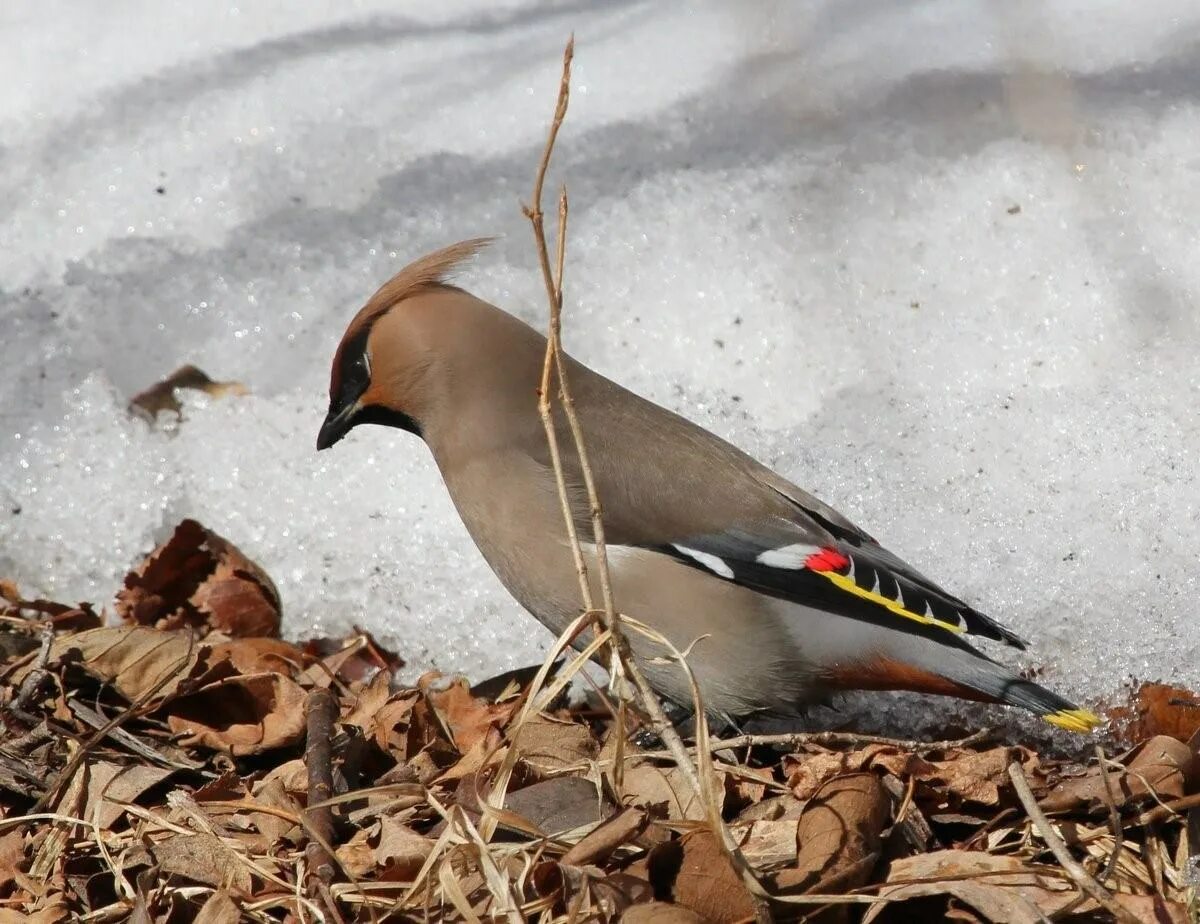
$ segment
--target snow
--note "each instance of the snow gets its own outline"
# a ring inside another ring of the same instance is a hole
[[[1033,642],[1020,662],[1062,693],[1095,703],[1134,677],[1198,685],[1200,377],[1196,214],[1200,206],[1200,10],[1186,0],[1024,2],[698,3],[294,2],[234,6],[119,0],[100,5],[8,0],[0,14],[0,570],[30,594],[108,602],[125,570],[185,516],[195,516],[253,555],[278,581],[291,637],[364,625],[401,650],[412,674],[432,666],[480,677],[539,659],[548,636],[508,597],[469,543],[423,446],[404,433],[364,427],[329,453],[314,453],[332,352],[348,318],[383,279],[421,253],[466,236],[503,235],[462,277],[469,289],[539,324],[544,310],[528,227],[521,213],[552,106],[563,39],[574,29],[578,45],[572,105],[549,189],[567,179],[572,198],[565,337],[574,354],[631,387],[712,427],[845,511],[889,546]],[[179,427],[153,430],[124,412],[128,398],[186,361],[253,390],[247,399],[189,398]]]

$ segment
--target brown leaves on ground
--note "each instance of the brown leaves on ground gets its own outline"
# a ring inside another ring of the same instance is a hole
[[[331,900],[341,920],[732,922],[755,918],[754,891],[725,846],[725,836],[769,895],[776,918],[818,921],[1098,922],[1112,919],[1053,858],[1046,835],[1057,837],[1131,920],[1194,921],[1200,771],[1185,693],[1142,689],[1125,714],[1127,728],[1170,730],[1098,760],[1087,741],[1073,761],[1014,745],[913,747],[912,743],[798,738],[785,754],[759,748],[735,761],[724,751],[706,769],[726,835],[712,831],[709,811],[672,761],[626,742],[618,773],[615,724],[600,710],[524,714],[528,689],[510,681],[477,687],[431,674],[412,687],[396,688],[390,674],[401,661],[364,633],[297,646],[273,636],[279,622],[261,618],[271,585],[259,568],[198,524],[186,524],[129,577],[118,608],[126,624],[103,627],[91,609],[23,599],[15,587],[0,583],[0,606],[21,643],[0,648],[0,694],[6,731],[0,746],[0,919],[184,921],[315,920]],[[333,823],[325,836],[336,872],[325,896],[309,880],[309,754],[329,752]],[[306,702],[315,689],[332,694],[337,716],[328,748],[304,750]],[[1006,771],[1019,763],[1053,829],[1048,833],[1028,818]],[[54,636],[43,655],[42,623]]]
[[[187,626],[216,630],[230,636],[241,637],[278,635],[281,616],[278,592],[267,574],[234,545],[194,520],[184,519],[167,541],[152,552],[140,566],[125,577],[125,588],[117,594],[116,606],[119,614],[126,622],[169,629]]]

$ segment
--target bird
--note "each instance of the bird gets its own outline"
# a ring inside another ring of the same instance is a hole
[[[835,509],[697,424],[640,396],[562,353],[601,507],[611,588],[617,611],[650,626],[687,655],[708,715],[734,726],[752,717],[795,717],[845,690],[904,690],[1021,707],[1064,729],[1085,733],[1101,723],[1097,717],[984,653],[967,641],[972,635],[1024,650],[1026,641],[919,572]],[[382,285],[350,321],[332,359],[328,412],[318,432],[317,451],[329,449],[362,423],[396,428],[420,437],[428,447],[462,522],[488,564],[516,601],[558,635],[583,611],[582,593],[538,402],[547,338],[520,319],[456,286],[453,273],[489,241],[482,237],[457,243],[415,260]],[[685,711],[692,699],[689,681],[661,643],[628,632],[632,651],[654,691]],[[598,554],[582,466],[572,439],[560,439],[561,462],[571,514],[593,584]],[[555,402],[555,425],[565,433],[562,402]]]

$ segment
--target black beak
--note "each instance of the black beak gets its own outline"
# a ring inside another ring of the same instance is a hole
[[[356,409],[356,404],[350,403],[339,408],[331,406],[327,416],[321,427],[317,438],[316,447],[318,451],[331,447],[347,434],[355,426],[354,416]]]

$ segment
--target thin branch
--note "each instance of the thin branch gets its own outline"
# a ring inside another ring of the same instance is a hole
[[[574,46],[572,37],[564,49],[562,76],[554,116],[535,178],[532,203],[523,209],[533,226],[536,248],[550,309],[550,319],[539,409],[546,431],[566,526],[580,578],[584,607],[592,609],[590,586],[575,524],[550,410],[551,364],[557,375],[564,409],[575,445],[590,507],[598,576],[604,600],[603,619],[605,628],[610,632],[616,655],[614,660],[632,681],[656,732],[675,758],[690,787],[699,797],[702,792],[700,778],[677,732],[670,723],[639,665],[633,657],[614,606],[608,568],[601,507],[580,424],[574,408],[559,338],[562,294],[552,271],[544,228],[541,196],[555,141],[568,107],[571,63]],[[561,267],[565,258],[565,222],[561,222],[558,239],[560,253],[556,262]],[[567,209],[565,188],[560,197],[560,217],[565,219]]]
[[[322,884],[326,886],[333,880],[335,870],[332,859],[326,846],[332,842],[333,828],[332,810],[328,802],[333,792],[331,741],[337,705],[329,689],[317,687],[310,692],[305,705],[307,734],[304,759],[307,772],[308,792],[308,808],[306,812],[312,831],[305,851],[310,879],[310,888],[314,898],[320,897]],[[336,915],[336,907],[330,907],[330,912]]]
[[[1110,822],[1114,837],[1114,845],[1104,868],[1100,873],[1098,881],[1102,884],[1106,884],[1117,865],[1124,845],[1124,831],[1119,812],[1113,792],[1107,764],[1107,758],[1101,746],[1097,744],[1095,748],[1103,789],[1104,801],[1108,809]]]
[[[54,622],[48,618],[41,626],[41,641],[39,651],[32,670],[25,677],[21,685],[17,696],[12,704],[11,709],[15,712],[21,713],[27,710],[49,674],[47,667],[54,637]]]
[[[1019,764],[1015,762],[1008,766],[1008,773],[1020,802],[1037,830],[1058,862],[1083,892],[1092,898],[1119,921],[1125,924],[1140,924],[1139,918],[1116,901],[1110,892],[1094,879],[1073,856],[1036,801]]]
[[[997,728],[988,727],[963,738],[937,741],[922,741],[890,738],[879,736],[840,732],[788,733],[778,734],[745,735],[711,741],[710,746],[713,751],[736,750],[744,747],[763,746],[797,748],[809,745],[840,747],[859,747],[871,745],[884,745],[921,754],[937,751],[968,747],[989,741],[997,735]],[[636,755],[641,758],[672,756],[666,751],[656,751]]]

